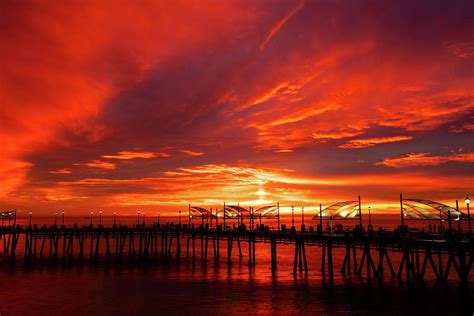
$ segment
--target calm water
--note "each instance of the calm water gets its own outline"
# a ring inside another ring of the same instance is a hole
[[[455,315],[472,315],[471,307],[473,300],[474,283],[469,284],[470,289],[460,289],[452,269],[448,287],[440,287],[435,283],[433,273],[428,269],[427,282],[409,288],[402,282],[390,279],[387,275],[382,283],[374,282],[369,286],[365,279],[352,275],[342,276],[339,272],[342,262],[342,250],[336,250],[334,263],[336,274],[333,282],[320,274],[320,249],[316,247],[307,247],[309,274],[300,273],[294,278],[292,273],[294,245],[278,245],[278,270],[274,277],[271,272],[269,244],[257,244],[256,266],[249,268],[247,258],[247,245],[242,242],[243,259],[239,261],[237,248],[234,242],[233,260],[231,267],[227,265],[225,244],[221,242],[221,261],[215,266],[210,245],[208,264],[203,263],[198,257],[195,264],[185,257],[185,241],[182,240],[183,253],[179,262],[174,259],[166,261],[158,259],[145,263],[126,258],[119,262],[113,259],[108,263],[103,258],[98,264],[87,261],[37,260],[29,264],[24,264],[20,251],[14,264],[0,254],[0,315],[71,315],[98,314],[102,315],[175,314],[284,314],[401,314],[414,313],[426,315],[450,314]],[[398,267],[399,255],[392,255],[393,264]],[[200,243],[196,242],[198,256]]]

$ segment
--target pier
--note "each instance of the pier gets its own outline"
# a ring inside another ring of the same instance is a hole
[[[178,224],[160,224],[159,220],[147,226],[137,216],[137,224],[130,226],[117,225],[114,218],[114,224],[108,227],[101,224],[102,212],[98,226],[91,225],[68,227],[64,225],[64,212],[60,226],[55,216],[55,225],[39,227],[31,224],[31,212],[29,226],[14,224],[0,226],[0,260],[16,259],[22,255],[26,263],[46,258],[68,260],[76,259],[100,262],[99,258],[122,260],[186,259],[194,263],[200,261],[206,264],[211,261],[216,265],[225,262],[230,265],[235,260],[246,263],[250,267],[258,264],[259,256],[256,244],[260,244],[270,249],[270,267],[273,274],[277,270],[280,245],[294,246],[293,265],[287,268],[295,276],[317,270],[325,277],[332,278],[338,274],[363,276],[368,282],[382,281],[386,278],[397,279],[408,284],[424,280],[428,270],[432,272],[438,282],[447,283],[450,275],[464,285],[468,284],[474,258],[474,240],[471,229],[470,216],[446,205],[431,201],[415,199],[404,201],[400,195],[401,225],[392,230],[381,228],[374,230],[369,221],[367,229],[363,228],[360,200],[335,203],[319,211],[313,218],[319,223],[315,228],[305,226],[302,208],[302,223],[299,228],[294,226],[294,211],[292,207],[292,227],[280,224],[279,204],[266,206],[257,209],[228,205],[214,211],[189,205],[187,223],[181,223],[181,211]],[[410,230],[405,222],[411,219],[424,219],[440,221],[439,231]],[[339,228],[334,229],[332,221],[338,217],[342,219],[354,219],[357,224],[353,227]],[[415,201],[429,206],[440,212],[436,216],[414,205]],[[336,266],[333,259],[335,250],[344,253],[342,265]],[[275,218],[278,224],[276,229],[265,225],[261,218]],[[307,251],[308,247],[318,247],[317,258],[308,258]],[[469,231],[461,231],[459,220],[467,216]],[[442,225],[444,212],[448,221],[448,228],[444,229]],[[452,217],[458,217],[458,229],[452,226]],[[327,229],[323,229],[323,219],[329,220]]]
[[[227,251],[226,260],[229,264],[236,258],[240,260],[247,260],[249,266],[257,264],[259,259],[255,249],[256,242],[267,244],[270,249],[272,272],[276,269],[278,262],[278,246],[282,244],[290,244],[294,246],[294,264],[292,268],[293,274],[306,273],[310,270],[306,253],[307,247],[320,247],[322,256],[316,258],[320,265],[311,269],[320,269],[322,274],[331,278],[337,273],[353,273],[366,278],[369,283],[373,279],[381,280],[386,276],[409,282],[423,280],[427,270],[431,269],[436,276],[437,280],[446,282],[450,273],[454,273],[461,283],[467,283],[474,258],[474,241],[468,234],[447,230],[444,235],[416,233],[401,230],[387,231],[364,231],[356,228],[349,231],[337,232],[282,230],[274,231],[262,226],[254,230],[247,230],[242,227],[235,229],[211,229],[203,226],[166,224],[162,225],[127,227],[96,227],[70,228],[54,226],[40,229],[31,227],[13,226],[0,228],[0,236],[3,247],[3,257],[15,258],[21,244],[25,261],[46,257],[68,259],[76,258],[96,261],[100,257],[122,259],[126,257],[146,260],[156,258],[186,258],[194,262],[198,260],[205,262],[212,259],[216,265],[220,259],[221,243],[225,243]],[[333,251],[337,248],[343,248],[345,253],[342,266],[336,267],[333,262]],[[398,267],[393,265],[391,258],[393,253],[399,253],[403,256]],[[199,254],[196,248],[199,242]]]

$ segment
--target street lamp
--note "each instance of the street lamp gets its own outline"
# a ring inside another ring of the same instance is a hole
[[[101,225],[102,211],[101,209],[99,212],[99,227]]]
[[[466,205],[467,205],[468,221],[469,235],[471,235],[472,231],[471,226],[470,209],[470,207],[469,206],[471,201],[469,197],[466,197],[465,200]]]
[[[92,227],[93,223],[93,213],[91,210],[90,215],[90,224]]]
[[[294,206],[292,206],[292,227],[294,227]]]
[[[369,221],[369,226],[371,226],[371,208],[369,205],[368,209]]]
[[[140,221],[140,210],[138,210],[137,213],[137,225],[139,225]]]
[[[302,225],[304,225],[304,207],[302,207]]]
[[[32,213],[30,210],[29,215],[29,225],[31,228],[32,222]]]
[[[62,211],[62,227],[64,225],[64,221],[65,213],[66,212]]]

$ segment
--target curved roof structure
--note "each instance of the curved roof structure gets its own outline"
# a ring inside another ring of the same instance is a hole
[[[436,214],[418,206],[412,204],[404,203],[403,202],[404,209],[404,213],[409,219],[426,220],[440,220],[441,218],[440,216]]]
[[[404,201],[409,201],[417,203],[429,207],[428,209],[425,209],[418,207],[416,209],[412,208],[412,204],[408,204],[409,208],[407,214],[411,213],[415,213],[419,216],[424,217],[422,216],[429,217],[424,219],[433,219],[433,214],[438,216],[438,220],[440,218],[439,214],[432,213],[434,209],[435,210],[446,218],[447,218],[449,213],[452,218],[455,219],[459,218],[460,219],[466,219],[467,215],[464,213],[459,211],[454,208],[444,204],[434,201],[422,199],[404,199]],[[429,212],[432,215],[428,215]]]
[[[0,218],[5,219],[9,219],[10,217],[10,219],[14,217],[15,213],[14,211],[5,211],[7,212],[3,212],[0,214]]]
[[[254,216],[269,218],[272,218],[278,216],[278,206],[275,204],[271,205],[269,205],[263,206],[258,208],[253,212]]]
[[[239,217],[260,217],[269,218],[276,217],[278,213],[278,206],[275,204],[271,205],[268,205],[256,208],[251,210],[238,205],[225,205],[225,211],[226,217],[231,219]],[[222,208],[219,212],[219,217],[222,217],[223,211]]]
[[[255,217],[272,218],[278,216],[278,207],[275,203],[271,205],[267,205],[252,209],[252,213],[248,208],[243,207],[239,205],[225,205],[225,209],[221,209],[217,210],[217,214],[212,212],[206,208],[195,206],[190,207],[190,214],[192,218],[209,218],[207,217],[217,218],[215,217],[223,218],[225,211],[225,217],[230,219],[234,219],[238,217]]]
[[[338,202],[330,205],[323,210],[322,209],[321,215],[323,219],[328,219],[332,217],[334,219],[351,219],[355,218],[359,216],[359,210],[357,205],[357,201],[345,201],[341,202]],[[318,212],[313,218],[314,221],[320,218],[320,213]]]
[[[199,218],[216,217],[210,211],[204,208],[196,206],[191,206],[190,209],[190,216],[193,218]]]
[[[226,218],[230,218],[231,219],[237,218],[239,215],[243,216],[243,214],[250,214],[250,211],[247,209],[238,205],[225,205],[225,214]],[[222,209],[218,211],[218,215],[219,217],[223,217],[224,211],[224,209]]]

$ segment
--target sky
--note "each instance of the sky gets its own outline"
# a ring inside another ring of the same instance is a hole
[[[474,1],[325,1],[310,0],[234,1],[15,1],[0,1],[0,207],[47,214],[60,209],[76,214],[87,214],[92,210],[132,212],[138,209],[173,213],[189,205],[214,206],[224,202],[258,206],[279,201],[282,206],[311,206],[361,198],[364,205],[375,205],[374,212],[395,210],[400,193],[410,198],[424,198],[451,203],[473,193],[474,149]]]

